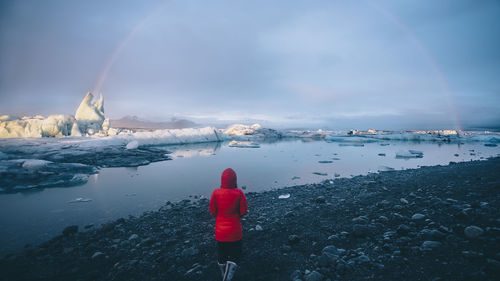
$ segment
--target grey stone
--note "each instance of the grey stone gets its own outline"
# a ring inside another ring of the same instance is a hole
[[[325,203],[326,201],[325,197],[323,196],[318,196],[315,200],[316,203]]]
[[[444,238],[445,236],[445,234],[437,230],[433,229],[423,229],[420,233],[420,234],[424,240],[440,240]]]
[[[104,257],[104,253],[99,251],[98,251],[94,253],[91,258],[94,259]]]
[[[322,249],[322,253],[324,253],[334,255],[338,255],[339,253],[336,247],[332,245],[329,245],[327,246]]]
[[[291,275],[290,277],[292,281],[300,280],[300,279],[302,276],[302,274],[300,270],[295,270]]]
[[[421,249],[424,251],[430,251],[440,247],[442,244],[440,242],[428,240],[429,241],[424,241],[421,246]]]
[[[353,223],[358,224],[367,224],[368,222],[368,218],[365,216],[358,216],[360,217],[353,218],[352,221]]]
[[[424,219],[425,217],[425,215],[418,213],[417,213],[413,215],[411,219],[415,221],[419,221]]]
[[[199,253],[199,250],[194,247],[189,247],[191,248],[187,248],[182,251],[181,255],[185,257],[193,256]]]
[[[370,258],[369,257],[365,255],[362,255],[353,259],[356,263],[363,264],[361,263],[366,263],[370,262]]]
[[[296,244],[300,242],[300,237],[297,235],[290,235],[288,238],[288,242],[291,244]]]
[[[406,234],[410,232],[410,227],[406,225],[402,224],[400,225],[399,225],[397,229],[397,233],[401,235]]]
[[[471,238],[472,239],[477,238],[482,235],[484,231],[483,230],[482,228],[475,226],[469,226],[464,229],[464,233],[467,238]]]
[[[323,279],[323,275],[320,273],[316,271],[313,271],[304,276],[304,280],[307,281],[322,281]]]
[[[371,228],[368,226],[366,225],[357,224],[353,225],[353,234],[358,237],[362,237],[369,236],[371,233]]]

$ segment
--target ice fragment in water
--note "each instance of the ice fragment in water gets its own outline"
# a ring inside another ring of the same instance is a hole
[[[409,151],[402,150],[398,150],[400,151],[396,152],[396,158],[422,158],[423,156],[423,152],[414,150],[407,150]]]
[[[279,195],[279,197],[277,198],[281,199],[285,199],[290,198],[290,194],[288,192],[287,194]]]
[[[78,198],[77,198],[68,202],[69,203],[74,203],[85,202],[89,202],[93,200],[89,198],[84,198],[80,197]]]
[[[260,148],[260,146],[258,143],[245,141],[238,141],[232,140],[228,145],[229,147],[246,148]]]
[[[126,145],[126,149],[130,150],[132,149],[136,149],[140,146],[139,145],[138,141],[135,140],[130,142]]]

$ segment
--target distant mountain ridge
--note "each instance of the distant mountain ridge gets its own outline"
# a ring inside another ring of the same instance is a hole
[[[198,124],[189,120],[185,119],[178,119],[173,117],[171,121],[159,122],[151,121],[147,120],[143,120],[136,116],[126,116],[119,119],[114,119],[110,120],[110,125],[115,128],[134,129],[175,129],[190,128],[199,126]]]

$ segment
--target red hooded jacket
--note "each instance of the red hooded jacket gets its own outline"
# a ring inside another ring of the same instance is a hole
[[[244,194],[241,190],[236,188],[237,179],[236,174],[233,170],[229,168],[222,173],[221,180],[221,187],[214,190],[211,196],[209,209],[212,215],[216,218],[215,237],[217,241],[226,242],[234,242],[242,239],[242,229],[240,219],[240,217],[246,214],[248,208],[246,198]]]

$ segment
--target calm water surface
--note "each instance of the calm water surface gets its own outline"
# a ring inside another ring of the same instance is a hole
[[[167,147],[172,152],[173,160],[155,163],[137,168],[106,168],[91,177],[87,184],[75,187],[52,188],[14,194],[0,194],[0,254],[21,250],[26,243],[37,244],[58,234],[67,226],[76,224],[82,227],[91,223],[97,225],[120,217],[137,216],[145,211],[156,210],[167,201],[175,201],[185,199],[192,195],[209,197],[213,189],[218,187],[221,173],[225,168],[232,167],[237,173],[239,186],[246,186],[246,192],[268,190],[293,185],[317,182],[339,175],[345,177],[375,172],[384,166],[399,169],[416,168],[420,166],[447,164],[451,161],[468,161],[500,155],[500,147],[486,147],[482,144],[446,144],[399,142],[392,142],[385,146],[375,143],[366,144],[362,147],[348,146],[320,141],[306,142],[295,140],[263,144],[258,148],[233,148],[223,144],[214,143],[173,146]],[[396,159],[395,153],[402,149],[415,149],[423,152],[425,157],[414,159]],[[92,199],[88,202],[68,203],[78,197]],[[312,174],[315,172],[326,173],[327,176]],[[333,163],[321,163],[317,161],[333,161]],[[383,152],[387,156],[378,156]]]

